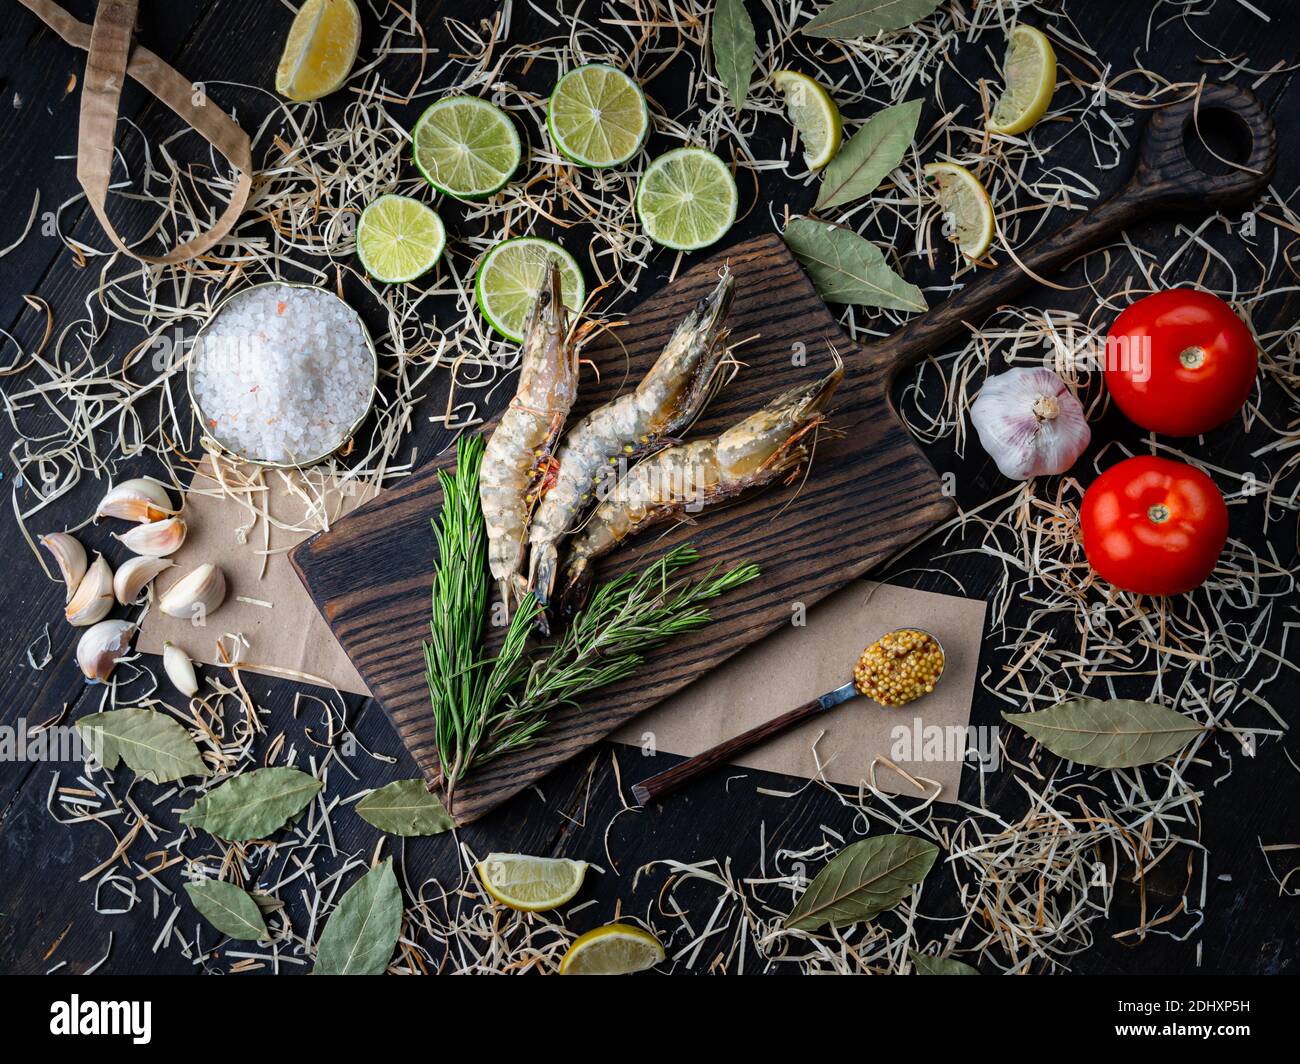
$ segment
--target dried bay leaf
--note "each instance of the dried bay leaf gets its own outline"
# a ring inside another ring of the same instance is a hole
[[[455,826],[453,820],[437,797],[429,792],[423,780],[411,779],[393,782],[368,794],[356,804],[356,812],[369,823],[387,833],[403,836],[434,836]]]
[[[827,301],[872,307],[919,311],[926,310],[927,304],[922,291],[896,274],[875,245],[848,229],[809,219],[798,218],[790,220],[783,234],[787,244],[807,270],[820,295]]]
[[[390,858],[372,869],[347,891],[330,917],[318,941],[314,975],[352,975],[383,974],[398,940],[403,910],[401,895]]]
[[[841,205],[868,195],[876,189],[887,174],[900,164],[914,139],[923,103],[922,99],[914,99],[883,109],[875,114],[840,150],[823,172],[823,179],[814,210],[822,210]]]
[[[871,36],[877,33],[901,28],[933,13],[944,0],[834,0],[801,29],[805,35],[837,39],[847,39]]]
[[[1132,700],[1105,700],[1078,698],[1048,709],[1029,713],[1002,713],[1003,718],[1033,737],[1052,753],[1079,764],[1107,769],[1136,767],[1160,761],[1176,753],[1206,729],[1193,719],[1159,704]]]
[[[300,770],[288,767],[271,767],[248,772],[232,778],[200,798],[180,818],[182,823],[201,828],[222,839],[240,841],[263,837],[273,832],[306,807],[322,786],[320,781]]]
[[[869,919],[901,902],[929,871],[939,852],[938,847],[925,840],[901,834],[889,834],[865,839],[847,846],[822,869],[802,895],[784,922],[786,928],[813,931],[828,923],[838,927]]]
[[[711,43],[715,70],[728,91],[737,112],[742,110],[747,96],[754,63],[756,39],[753,23],[745,8],[743,0],[717,0],[712,16]]]
[[[76,726],[83,741],[106,769],[114,769],[122,760],[138,775],[155,783],[171,782],[186,776],[209,776],[210,772],[187,729],[173,717],[151,709],[128,708],[91,714],[78,720]]]
[[[197,910],[216,929],[231,938],[256,941],[269,939],[270,935],[266,927],[261,910],[255,898],[232,883],[210,879],[185,883],[185,890]]]
[[[913,963],[915,975],[980,975],[979,971],[975,968],[956,959],[945,957],[937,957],[915,951],[909,951],[909,955]]]

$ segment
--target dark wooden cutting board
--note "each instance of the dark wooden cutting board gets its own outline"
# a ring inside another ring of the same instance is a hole
[[[1264,186],[1275,165],[1276,141],[1272,123],[1251,93],[1226,86],[1206,86],[1199,99],[1199,116],[1218,109],[1243,125],[1251,145],[1241,168],[1224,175],[1204,174],[1190,163],[1184,145],[1195,105],[1187,101],[1154,112],[1142,143],[1137,172],[1121,191],[1018,259],[970,284],[947,302],[916,318],[887,341],[865,347],[849,342],[778,235],[763,236],[716,254],[632,310],[629,324],[585,352],[601,369],[600,381],[585,373],[576,415],[636,384],[690,305],[712,288],[724,262],[737,274],[737,294],[730,322],[744,368],[708,408],[691,435],[712,435],[754,410],[783,388],[826,373],[833,344],[845,357],[846,375],[830,407],[830,424],[838,434],[819,438],[810,475],[800,484],[772,488],[719,511],[705,511],[696,524],[640,537],[607,561],[606,573],[644,562],[673,544],[690,539],[702,553],[704,566],[757,562],[763,575],[717,603],[714,623],[649,655],[644,667],[625,683],[596,692],[581,707],[558,710],[534,747],[477,768],[456,790],[455,816],[462,823],[474,820],[627,721],[789,620],[798,606],[807,607],[904,548],[954,512],[934,470],[899,420],[889,397],[893,377],[1020,294],[1024,289],[1153,211],[1169,208],[1212,209],[1247,199]],[[290,557],[326,620],[428,778],[439,763],[420,648],[427,635],[435,548],[430,522],[441,501],[435,470],[452,460],[447,454],[295,549]]]

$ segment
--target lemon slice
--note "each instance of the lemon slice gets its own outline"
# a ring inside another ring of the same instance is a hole
[[[1050,106],[1056,83],[1056,56],[1050,43],[1042,32],[1028,25],[1016,25],[1011,35],[1004,64],[1005,89],[995,106],[987,128],[996,133],[1012,135],[1026,132],[1042,118]]]
[[[475,287],[478,306],[490,325],[500,334],[511,340],[521,341],[527,317],[545,280],[548,263],[553,260],[559,264],[564,303],[572,311],[580,310],[586,298],[585,283],[577,262],[563,247],[549,240],[535,237],[520,237],[506,240],[494,246],[483,258],[477,272]]]
[[[842,139],[842,122],[837,106],[823,87],[815,80],[803,74],[788,70],[776,70],[773,75],[774,84],[784,95],[787,114],[802,140],[806,164],[812,172],[822,169],[834,158],[840,148]]]
[[[421,116],[412,132],[414,162],[425,179],[439,191],[460,199],[480,199],[495,193],[507,183],[518,167],[522,157],[521,140],[513,122],[499,107],[476,97],[452,96],[432,104]]]
[[[971,259],[977,259],[986,252],[994,237],[994,215],[988,194],[981,182],[966,168],[951,162],[937,162],[925,166],[923,172],[926,185],[932,189],[951,229],[952,236],[962,252]]]
[[[497,901],[513,909],[533,912],[553,909],[571,900],[582,886],[588,865],[585,861],[536,857],[520,854],[492,853],[477,865],[479,877],[486,891]]]
[[[640,148],[650,128],[649,112],[644,93],[628,75],[608,64],[591,64],[568,71],[555,86],[549,101],[547,118],[549,131],[558,150],[573,162],[595,168],[617,166],[630,160]]]
[[[637,187],[636,210],[646,233],[655,243],[678,250],[693,250],[709,246],[726,234],[735,220],[738,198],[735,181],[725,163],[713,153],[701,148],[684,147],[672,150],[656,158],[645,171]]]
[[[360,15],[354,0],[307,0],[298,11],[291,26],[277,70],[275,83],[276,91],[291,101],[308,101],[318,99],[338,89],[350,73],[357,54],[361,28]]]
[[[629,974],[650,969],[665,959],[665,953],[659,941],[650,933],[632,925],[617,923],[598,928],[584,934],[574,941],[562,959],[559,970],[561,975],[614,975]]]
[[[429,270],[439,260],[445,245],[445,229],[439,216],[432,208],[413,198],[392,194],[379,197],[366,207],[361,215],[357,231],[357,251],[363,266],[371,277],[385,283],[396,283],[414,280]]]

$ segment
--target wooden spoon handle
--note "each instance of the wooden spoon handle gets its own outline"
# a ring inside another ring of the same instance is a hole
[[[807,702],[725,741],[667,770],[633,785],[632,792],[637,803],[643,806],[668,794],[746,749],[827,708],[822,699],[815,698]]]
[[[1091,209],[1058,232],[1032,245],[1015,260],[971,283],[941,305],[917,317],[887,339],[866,346],[868,352],[889,367],[891,376],[912,366],[966,330],[975,330],[989,315],[1036,283],[1155,211],[1170,209],[1209,210],[1248,201],[1266,188],[1277,163],[1276,127],[1258,99],[1248,90],[1228,85],[1209,85],[1196,97],[1154,110],[1141,139],[1137,169],[1129,182],[1107,201]],[[1188,157],[1185,140],[1210,118],[1224,119],[1249,147],[1242,163],[1228,173],[1214,176],[1203,171]]]

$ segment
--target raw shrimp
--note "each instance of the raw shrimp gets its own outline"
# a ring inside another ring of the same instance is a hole
[[[480,473],[480,500],[487,530],[489,567],[508,608],[527,593],[523,570],[528,524],[532,509],[553,466],[552,451],[576,396],[578,372],[577,348],[570,342],[558,268],[553,264],[528,318],[522,348],[518,389],[486,445]]]
[[[566,604],[570,609],[584,601],[590,578],[590,563],[649,526],[688,514],[770,483],[795,470],[811,453],[802,439],[826,420],[822,411],[844,375],[842,361],[836,356],[834,369],[820,380],[789,389],[763,408],[714,438],[686,443],[658,452],[632,469],[573,539],[566,571]]]
[[[615,471],[617,461],[626,462],[652,449],[693,422],[712,395],[715,371],[725,352],[725,320],[734,297],[734,277],[725,269],[716,287],[691,310],[675,330],[658,359],[633,392],[627,392],[591,412],[568,431],[555,457],[559,467],[553,483],[542,498],[530,527],[529,586],[544,606],[550,598],[556,579],[558,545],[577,525],[589,502]]]

